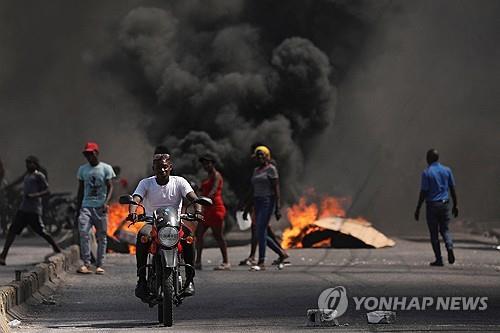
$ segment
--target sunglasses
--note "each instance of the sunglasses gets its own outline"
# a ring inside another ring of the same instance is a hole
[[[168,154],[155,154],[153,157],[153,161],[166,160],[170,160],[170,155]]]

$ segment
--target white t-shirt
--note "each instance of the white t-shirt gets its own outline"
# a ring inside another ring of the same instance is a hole
[[[139,195],[143,200],[143,204],[145,207],[146,213],[149,217],[157,208],[168,207],[177,207],[180,215],[182,204],[182,199],[189,193],[194,191],[188,181],[184,178],[179,176],[169,176],[168,184],[160,186],[156,181],[156,176],[151,176],[140,181],[133,195]]]

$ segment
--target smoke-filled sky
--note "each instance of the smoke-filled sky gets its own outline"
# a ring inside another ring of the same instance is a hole
[[[481,224],[488,222],[489,227],[500,225],[500,89],[498,83],[500,76],[500,46],[498,42],[500,1],[416,1],[405,2],[401,12],[381,21],[376,33],[371,38],[362,58],[339,88],[338,112],[334,124],[322,141],[329,143],[319,146],[309,167],[315,172],[309,179],[312,184],[318,184],[320,190],[353,196],[353,204],[349,213],[367,217],[389,233],[427,232],[425,222],[412,222],[412,215],[416,205],[421,171],[426,166],[425,153],[431,147],[438,149],[441,155],[441,162],[451,167],[456,178],[461,219]]]
[[[74,189],[76,167],[84,161],[80,153],[85,140],[94,139],[102,145],[102,160],[122,166],[123,173],[132,180],[146,173],[153,145],[166,144],[174,155],[177,171],[188,176],[198,173],[197,156],[206,151],[217,153],[230,192],[243,193],[250,170],[250,145],[257,140],[269,144],[281,170],[284,191],[291,200],[309,185],[324,193],[353,197],[350,214],[365,216],[390,234],[421,230],[411,220],[426,149],[434,147],[441,151],[442,161],[455,169],[462,216],[473,221],[498,219],[499,169],[499,89],[496,83],[499,74],[497,36],[500,26],[495,14],[500,7],[497,1],[394,1],[249,1],[240,0],[138,1],[89,1],[77,4],[64,2],[0,3],[0,109],[2,120],[0,157],[5,163],[9,180],[20,173],[25,155],[37,154],[48,169],[53,187],[58,190]]]
[[[224,173],[227,192],[244,193],[248,185],[251,143],[259,141],[268,145],[280,167],[283,191],[288,199],[296,199],[301,192],[300,180],[308,147],[331,122],[335,113],[338,82],[362,50],[362,41],[368,37],[374,18],[380,15],[380,8],[359,2],[347,3],[336,1],[219,1],[165,1],[161,7],[140,7],[132,10],[121,20],[116,51],[103,67],[120,78],[132,94],[143,103],[150,121],[146,127],[147,138],[154,144],[166,144],[172,151],[178,172],[194,180],[200,168],[196,158],[206,152],[215,154]]]

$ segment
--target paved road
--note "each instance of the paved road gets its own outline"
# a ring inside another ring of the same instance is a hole
[[[32,236],[28,237],[22,236],[17,236],[10,250],[6,260],[6,266],[0,266],[0,285],[4,285],[9,283],[15,279],[15,270],[28,271],[33,269],[35,265],[44,261],[46,257],[54,254],[51,246],[42,238],[38,236]],[[0,239],[0,253],[3,248],[5,238]],[[56,237],[57,242],[61,237]]]
[[[344,326],[332,328],[336,331],[429,331],[500,331],[500,252],[490,245],[467,241],[456,242],[457,264],[436,268],[427,266],[432,252],[427,242],[398,240],[395,248],[378,250],[358,249],[354,250],[308,249],[290,251],[292,266],[280,271],[274,267],[262,272],[250,272],[244,267],[235,267],[231,272],[216,272],[211,269],[219,261],[219,252],[214,249],[207,250],[204,257],[204,270],[197,274],[197,295],[175,310],[175,332],[213,331],[230,332],[313,331],[305,326],[307,309],[316,308],[319,294],[327,287],[346,286],[349,299],[349,309],[338,321]],[[81,276],[73,273],[67,275],[64,283],[55,294],[56,305],[42,305],[34,300],[20,310],[22,324],[14,332],[152,332],[166,330],[156,324],[156,311],[139,302],[133,295],[135,281],[134,258],[126,255],[109,255],[106,275]],[[357,311],[352,296],[395,296],[420,297],[457,296],[488,297],[487,311],[397,311],[397,323],[390,325],[367,325],[364,310]],[[235,263],[246,255],[248,247],[230,247],[231,262]]]

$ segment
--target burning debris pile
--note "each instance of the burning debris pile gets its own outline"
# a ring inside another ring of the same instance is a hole
[[[291,206],[287,211],[287,216],[290,223],[291,227],[284,230],[282,244],[283,248],[299,248],[322,247],[347,248],[378,248],[390,246],[394,246],[394,241],[388,238],[371,226],[369,222],[362,218],[352,219],[346,217],[346,213],[343,207],[347,206],[351,201],[347,198],[338,198],[327,196],[322,198],[319,206],[315,203],[308,203],[308,197],[305,196],[300,198],[299,202]]]
[[[128,214],[128,206],[117,203],[112,203],[109,208],[108,214],[107,237],[108,244],[107,247],[108,251],[120,253],[126,253],[135,254],[135,246],[136,236],[144,224],[143,222],[136,223],[133,225],[129,226],[129,222],[125,220]]]

